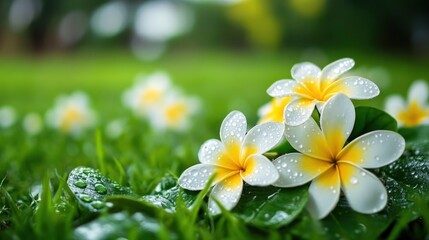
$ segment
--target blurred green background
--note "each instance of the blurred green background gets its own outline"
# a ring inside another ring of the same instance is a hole
[[[268,0],[250,0],[128,1],[2,0],[0,6],[0,105],[12,105],[21,115],[31,110],[42,113],[51,106],[57,95],[78,90],[88,91],[96,111],[109,118],[124,114],[120,97],[122,92],[132,84],[137,74],[163,70],[169,73],[176,84],[203,99],[208,118],[219,121],[230,109],[239,109],[255,118],[257,108],[269,99],[265,91],[272,82],[284,78],[289,78],[292,65],[301,61],[312,61],[321,67],[341,57],[355,58],[356,65],[353,71],[376,82],[382,90],[381,95],[371,103],[381,108],[385,95],[395,92],[404,94],[412,81],[418,78],[429,79],[429,3],[423,0],[410,1]]]

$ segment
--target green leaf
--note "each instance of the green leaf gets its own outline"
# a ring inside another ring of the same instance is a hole
[[[104,176],[97,170],[90,168],[83,167],[79,167],[72,170],[67,180],[67,184],[71,191],[74,195],[78,201],[81,206],[91,212],[99,212],[105,208],[105,200],[107,196],[118,195],[132,195],[131,191],[128,187],[124,187],[112,180]]]
[[[260,228],[264,228],[268,227],[273,228],[278,228],[286,225],[296,218],[304,208],[307,202],[307,198],[308,186],[304,186],[285,189],[286,188],[264,187],[258,187],[246,186],[243,191],[243,193],[237,206],[232,210],[239,217],[249,224]]]
[[[397,131],[397,123],[395,119],[387,113],[381,110],[375,108],[369,107],[360,106],[355,108],[356,114],[355,124],[352,132],[350,136],[349,141],[354,139],[366,133],[376,130],[386,130]]]
[[[149,195],[142,196],[141,199],[167,211],[168,212],[175,212],[176,204],[178,200],[179,196],[180,196],[182,200],[186,207],[190,207],[193,204],[197,197],[198,193],[197,191],[191,191],[185,190],[181,188],[177,184],[177,179],[172,177],[164,177],[161,181],[155,188],[153,192]]]
[[[165,231],[158,221],[142,213],[135,213],[131,215],[126,212],[121,212],[110,215],[102,216],[86,224],[82,225],[75,229],[74,234],[74,239],[86,239],[90,236],[91,239],[157,239],[161,231]],[[171,239],[176,237],[170,234]]]

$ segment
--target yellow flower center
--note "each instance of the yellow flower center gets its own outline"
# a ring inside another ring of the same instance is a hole
[[[166,108],[165,113],[166,120],[169,125],[174,125],[180,122],[180,121],[186,114],[188,110],[188,108],[186,104],[182,102],[178,102],[172,104]]]
[[[162,91],[160,89],[152,87],[141,93],[139,101],[140,105],[145,106],[151,105],[152,104],[160,99],[162,95]]]
[[[321,102],[325,102],[331,97],[335,94],[341,91],[339,87],[340,86],[335,86],[329,83],[323,83],[321,84],[319,79],[311,77],[309,77],[299,82],[299,83],[294,90],[295,93],[300,95],[306,98],[311,99],[317,100]]]
[[[399,112],[398,117],[398,119],[404,126],[409,127],[416,126],[422,123],[425,119],[429,118],[429,109],[424,109],[426,108],[421,107],[419,103],[415,101],[414,101],[409,104],[408,108],[405,109]]]
[[[234,142],[228,146],[225,151],[218,159],[216,165],[220,166],[217,168],[216,177],[218,179],[222,179],[234,177],[234,178],[241,173],[242,175],[253,172],[255,164],[254,160],[251,158],[247,158],[251,155],[257,152],[256,148],[251,146],[245,147],[241,147],[240,143]],[[238,184],[241,182],[234,181],[234,183]],[[232,184],[230,187],[234,187]]]
[[[83,121],[83,115],[81,111],[75,107],[73,106],[71,106],[66,109],[61,122],[60,124],[60,128],[63,132],[67,132],[70,131],[71,127],[76,124]]]

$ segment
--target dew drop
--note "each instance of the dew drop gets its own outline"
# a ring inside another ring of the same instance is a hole
[[[96,209],[100,209],[104,207],[105,206],[104,202],[100,201],[96,200],[98,201],[93,201],[95,202],[91,203],[91,206],[95,208]]]
[[[102,184],[96,184],[95,187],[96,192],[100,194],[106,194],[107,192],[107,191],[106,187]]]
[[[79,188],[86,188],[87,185],[86,182],[80,180],[75,182],[74,181],[74,185]]]
[[[89,195],[83,194],[82,193],[79,197],[83,202],[87,202],[88,203],[92,201],[92,199]]]
[[[358,183],[358,179],[355,177],[351,177],[350,179],[350,183],[353,184],[357,184]]]

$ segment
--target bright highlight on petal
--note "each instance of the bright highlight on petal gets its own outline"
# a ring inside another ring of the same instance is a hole
[[[243,181],[250,185],[257,186],[267,186],[274,183],[280,177],[271,161],[261,155],[279,143],[282,138],[284,130],[284,124],[272,122],[257,125],[246,134],[247,125],[247,121],[244,115],[238,111],[234,111],[227,115],[222,124],[220,130],[221,141],[213,139],[207,141],[202,145],[198,154],[201,163],[189,168],[183,172],[179,179],[179,185],[185,189],[194,190],[202,190],[210,178],[215,175],[214,186],[211,193],[209,201],[209,207],[210,213],[215,214],[220,213],[220,208],[215,201],[217,201],[227,210],[232,209],[239,201],[243,186]]]
[[[287,126],[285,130],[286,139],[299,153],[290,153],[276,159],[272,162],[279,172],[280,177],[273,185],[283,187],[289,187],[301,185],[312,180],[309,191],[310,197],[307,208],[315,218],[324,218],[333,210],[338,201],[340,188],[344,192],[351,207],[356,211],[363,213],[373,213],[383,209],[387,201],[387,193],[385,188],[374,175],[363,168],[374,168],[384,166],[398,159],[403,153],[405,146],[405,141],[401,135],[391,131],[374,131],[357,138],[350,143],[345,145],[347,139],[352,131],[355,119],[355,113],[353,105],[349,98],[342,94],[337,94],[327,101],[321,113],[321,127],[311,118],[298,126]]]
[[[342,74],[351,69],[354,65],[353,59],[345,58],[336,61],[328,65],[321,71],[316,65],[306,62],[297,64],[292,67],[292,77],[296,80],[280,80],[271,85],[266,92],[273,97],[292,97],[296,100],[287,105],[285,113],[285,123],[289,125],[296,126],[301,124],[307,120],[311,115],[316,105],[323,108],[324,103],[337,94],[341,93],[352,99],[367,99],[375,97],[379,94],[379,89],[374,83],[367,79],[359,77],[351,77],[341,78]]]
[[[398,125],[406,127],[412,127],[424,124],[429,124],[429,111],[428,94],[429,88],[426,82],[422,80],[414,82],[410,87],[408,94],[408,100],[406,101],[399,96],[395,95],[388,97],[385,106],[385,110],[390,114],[398,121]]]

